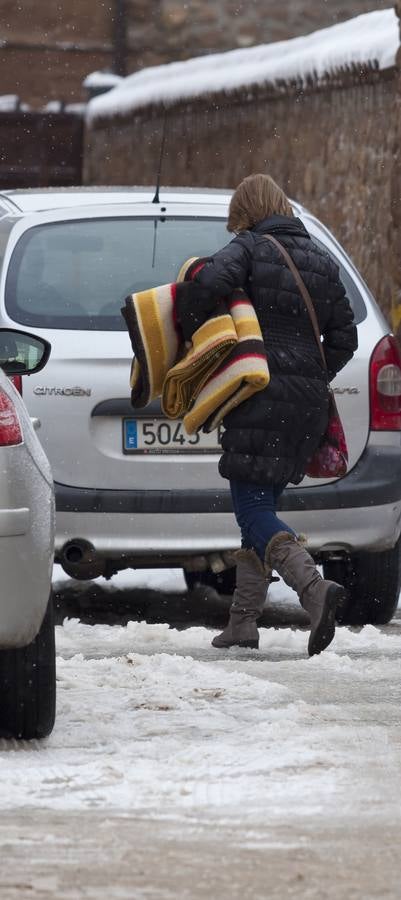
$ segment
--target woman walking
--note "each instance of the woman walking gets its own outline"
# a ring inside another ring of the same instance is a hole
[[[296,484],[302,480],[309,460],[318,446],[327,425],[329,396],[328,383],[351,358],[357,347],[357,334],[350,305],[339,277],[338,268],[329,255],[315,244],[299,218],[295,218],[287,197],[271,177],[258,173],[244,179],[232,195],[227,228],[237,236],[211,258],[194,279],[203,289],[200,296],[208,314],[214,301],[241,285],[252,301],[260,324],[272,379],[267,388],[239,405],[224,419],[223,452],[219,465],[220,475],[229,479],[235,515],[242,534],[242,548],[237,554],[236,586],[227,627],[212,642],[215,647],[224,648],[235,646],[258,647],[257,619],[261,614],[273,569],[298,593],[301,604],[310,616],[311,628],[308,649],[310,656],[325,649],[334,637],[336,607],[344,597],[344,587],[321,577],[312,558],[293,531],[276,513],[279,497],[289,481]],[[328,372],[324,367],[306,306],[291,272],[278,248],[266,235],[275,237],[289,254],[310,293],[322,337]]]

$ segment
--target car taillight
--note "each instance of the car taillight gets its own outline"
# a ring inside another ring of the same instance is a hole
[[[5,446],[16,445],[22,443],[23,438],[18,414],[12,401],[4,391],[0,389],[0,446]]]
[[[22,396],[23,392],[23,387],[22,376],[20,375],[14,375],[9,377],[14,386],[21,396]]]
[[[401,355],[395,338],[388,334],[378,343],[373,352],[370,362],[370,430],[387,431],[401,430]]]

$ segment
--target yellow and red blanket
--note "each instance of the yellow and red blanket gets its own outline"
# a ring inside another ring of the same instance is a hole
[[[269,383],[268,363],[259,324],[252,304],[242,289],[235,290],[229,297],[217,304],[207,320],[195,330],[190,343],[185,342],[177,318],[177,296],[181,283],[188,274],[199,270],[199,264],[194,268],[194,260],[190,260],[181,269],[178,282],[131,294],[126,300],[122,311],[130,336],[134,354],[130,380],[132,405],[141,409],[160,396],[164,415],[172,419],[182,419],[187,433],[191,435],[200,429],[209,432],[218,426],[227,413],[256,392],[264,389]]]

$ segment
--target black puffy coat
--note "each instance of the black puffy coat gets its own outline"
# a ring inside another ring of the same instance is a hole
[[[350,305],[339,277],[338,267],[327,253],[316,246],[299,218],[273,216],[260,222],[249,231],[242,232],[211,258],[194,279],[201,287],[206,309],[216,298],[227,296],[234,287],[242,286],[252,301],[262,330],[271,377],[268,387],[244,402],[224,419],[223,452],[219,465],[222,477],[260,484],[275,484],[298,483],[303,477],[308,460],[318,446],[327,424],[328,394],[327,379],[316,342],[308,312],[290,271],[277,248],[262,236],[268,233],[274,235],[288,250],[311,295],[322,335],[330,380],[350,360],[357,346],[357,334]]]

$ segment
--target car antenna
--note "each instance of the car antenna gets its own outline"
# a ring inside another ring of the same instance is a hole
[[[162,131],[161,145],[160,152],[159,165],[157,173],[155,193],[153,198],[152,203],[159,203],[160,201],[159,194],[161,174],[165,143],[166,131],[166,112],[164,112]]]
[[[155,193],[152,202],[158,204],[160,201],[159,194],[161,174],[164,150],[166,133],[166,112],[164,112],[162,131],[162,135],[160,153],[159,164],[157,173]],[[155,266],[155,262],[157,238],[158,219],[155,216],[154,223],[154,237],[153,242],[152,265],[153,269]]]

